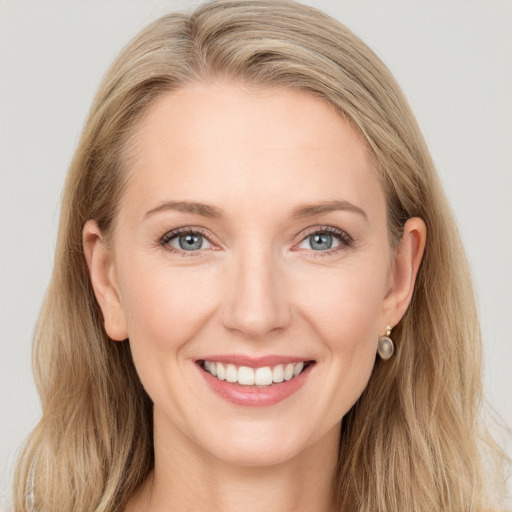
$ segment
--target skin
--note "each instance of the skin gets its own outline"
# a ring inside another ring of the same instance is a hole
[[[105,330],[114,341],[129,338],[137,371],[154,404],[155,470],[129,502],[127,510],[161,510],[328,511],[334,508],[330,490],[335,468],[341,420],[366,387],[375,361],[378,336],[401,320],[409,304],[426,237],[424,222],[417,218],[408,220],[398,250],[391,250],[386,227],[385,196],[360,136],[328,104],[306,93],[282,88],[250,88],[229,82],[193,86],[159,97],[138,127],[130,165],[129,182],[120,209],[113,238],[107,244],[93,219],[84,227],[84,246],[93,286],[105,318]],[[272,406],[251,408],[232,404],[213,393],[201,377],[195,360],[209,354],[286,355],[316,361],[303,386],[290,397]],[[201,249],[191,254],[179,249],[178,239],[159,243],[164,234],[181,227],[199,229],[206,235]],[[291,218],[292,212],[301,205],[344,200],[365,212],[343,209]],[[191,201],[209,204],[223,211],[218,218],[161,207],[168,201]],[[345,232],[350,238],[332,238],[333,248],[320,250],[311,246],[310,234],[325,231],[326,226]]]

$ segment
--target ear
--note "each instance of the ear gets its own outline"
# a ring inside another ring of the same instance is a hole
[[[120,298],[114,263],[111,252],[105,247],[103,236],[95,220],[88,220],[83,229],[83,246],[93,289],[97,300],[103,313],[105,330],[110,338],[117,341],[124,341],[128,336],[124,312]]]
[[[391,272],[391,282],[383,303],[381,332],[385,332],[387,325],[394,326],[399,323],[406,311],[412,298],[416,278],[423,254],[426,240],[426,226],[422,219],[415,217],[408,219],[405,225],[402,238],[397,248]]]

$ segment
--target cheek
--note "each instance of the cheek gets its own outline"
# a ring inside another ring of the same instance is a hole
[[[366,302],[360,302],[360,308],[354,300],[353,307],[345,309],[339,313],[340,323],[338,329],[324,333],[325,337],[329,336],[332,341],[330,346],[331,358],[326,372],[332,377],[329,381],[334,385],[329,396],[332,407],[326,406],[332,416],[332,421],[337,422],[345,416],[361,396],[368,384],[376,361],[377,325],[375,317],[375,310]]]
[[[325,363],[323,370],[328,377],[325,381],[332,383],[331,396],[332,403],[338,404],[334,415],[343,416],[358,398],[366,386],[375,362],[377,341],[381,319],[381,307],[386,288],[387,278],[386,267],[382,263],[375,265],[346,265],[323,275],[316,274],[314,294],[304,281],[300,291],[301,299],[301,315],[305,318],[321,346]]]
[[[127,265],[121,288],[130,346],[135,367],[144,388],[155,404],[171,403],[176,418],[186,417],[182,398],[190,384],[183,376],[188,375],[190,362],[193,357],[194,339],[210,318],[215,298],[214,290],[218,289],[207,275],[188,269],[170,269],[168,265],[149,265],[142,260]]]
[[[136,272],[125,273],[121,288],[130,344],[133,360],[142,384],[155,403],[166,396],[175,404],[179,403],[179,396],[186,384],[184,380],[180,378],[193,356],[192,352],[194,344],[190,343],[211,317],[215,286],[209,284],[208,276],[188,269],[171,269],[165,265],[143,266],[145,262],[141,261],[129,267]]]
[[[386,292],[387,274],[385,264],[351,264],[347,263],[335,269],[328,269],[323,272],[318,272],[309,279],[305,276],[298,291],[300,298],[302,312],[323,336],[330,341],[330,345],[333,349],[340,348],[357,348],[358,342],[364,342],[369,336],[373,339],[378,332],[382,303]]]
[[[171,348],[176,349],[192,338],[206,320],[214,303],[216,287],[212,283],[213,276],[188,269],[174,269],[164,266],[145,268],[142,263],[131,267],[138,269],[136,273],[131,273],[128,279],[124,280],[122,288],[123,308],[127,316],[128,332],[132,342],[143,343],[148,347],[154,346],[163,350]]]

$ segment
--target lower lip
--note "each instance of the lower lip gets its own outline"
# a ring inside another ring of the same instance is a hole
[[[207,385],[219,396],[228,401],[239,406],[254,407],[264,407],[274,405],[284,400],[292,395],[300,389],[306,381],[315,363],[310,363],[306,367],[298,376],[291,379],[291,380],[262,387],[252,386],[244,386],[237,383],[231,383],[224,380],[222,381],[213,376],[199,365],[198,368]]]

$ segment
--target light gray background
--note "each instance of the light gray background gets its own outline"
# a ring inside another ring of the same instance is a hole
[[[0,508],[8,493],[15,454],[41,412],[31,374],[30,349],[33,326],[50,275],[57,228],[60,195],[64,177],[88,109],[99,80],[121,47],[147,23],[174,8],[193,5],[186,1],[122,0],[95,1],[5,0],[0,3],[0,106],[1,110],[0,193]],[[485,381],[489,399],[507,423],[512,426],[512,121],[512,2],[505,0],[329,0],[308,1],[339,19],[370,45],[388,65],[401,84],[419,120],[460,225],[473,270],[479,301],[485,345]]]

